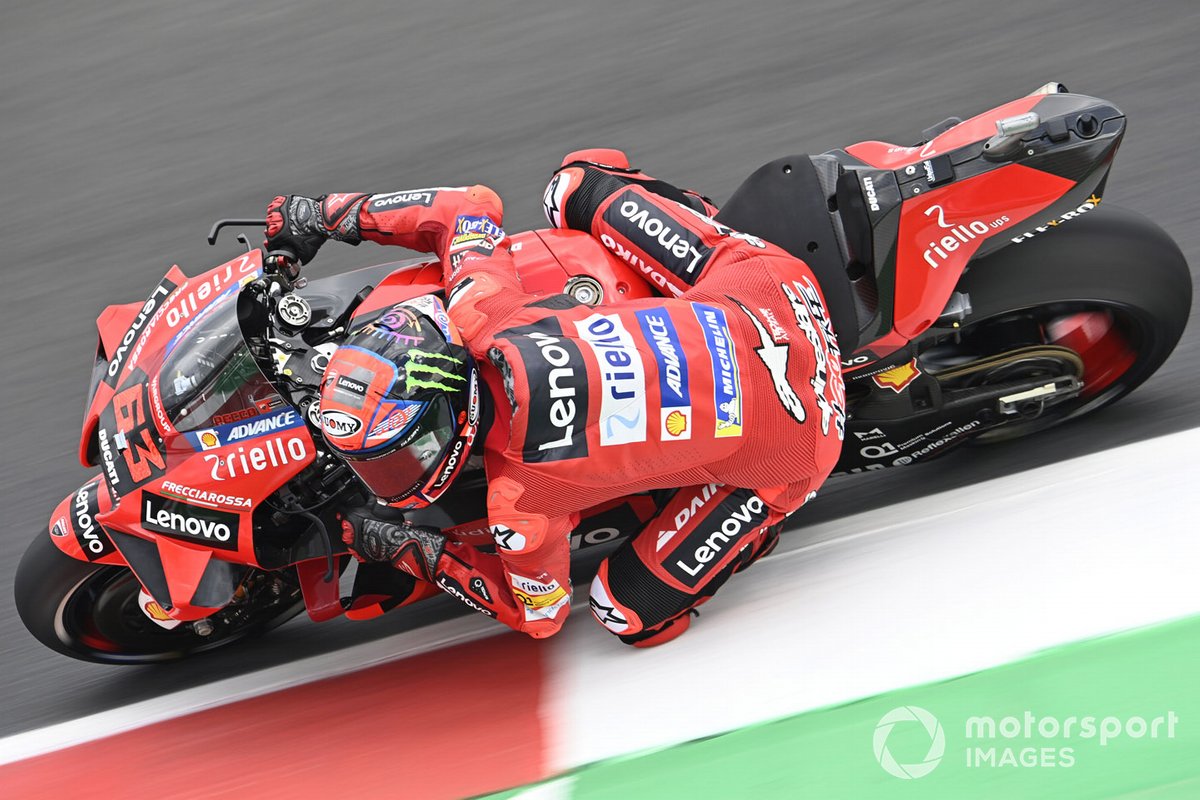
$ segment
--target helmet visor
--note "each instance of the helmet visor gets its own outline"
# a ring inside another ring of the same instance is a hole
[[[395,448],[369,458],[356,458],[349,454],[343,454],[351,468],[376,496],[388,502],[394,502],[408,497],[428,484],[438,466],[457,437],[457,426],[448,400],[443,396],[429,401],[428,407],[412,429]]]

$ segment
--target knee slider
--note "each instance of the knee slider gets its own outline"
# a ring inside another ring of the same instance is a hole
[[[631,623],[630,630],[621,633],[630,633],[643,629],[653,628],[678,615],[693,605],[698,598],[668,584],[652,572],[650,567],[641,560],[632,545],[627,543],[619,548],[603,563],[598,576],[603,578],[602,587],[607,597],[614,601],[613,605],[622,609],[622,615]]]
[[[604,201],[628,185],[630,181],[612,174],[597,166],[577,162],[571,166],[562,168],[551,178],[543,197],[543,209],[550,224],[557,228],[564,228],[589,232],[591,228],[592,221]]]

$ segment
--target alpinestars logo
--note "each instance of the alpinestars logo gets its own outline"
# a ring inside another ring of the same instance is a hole
[[[526,537],[522,534],[503,525],[497,524],[492,524],[490,528],[498,548],[505,551],[512,552],[523,550],[526,546],[527,542]]]
[[[826,435],[831,434],[831,421],[838,440],[843,440],[845,431],[845,392],[841,372],[841,356],[836,337],[815,286],[806,278],[803,282],[794,280],[791,285],[782,282],[781,288],[793,310],[796,323],[812,347],[814,362],[814,370],[811,382],[817,407],[821,413],[822,432]]]
[[[543,199],[543,208],[547,219],[552,226],[558,228],[563,228],[562,211],[562,202],[570,183],[569,177],[565,174],[559,172],[550,181],[545,191]]]
[[[622,633],[629,629],[629,622],[616,608],[613,600],[608,596],[604,583],[599,576],[595,576],[590,590],[589,605],[591,610],[598,621],[611,631],[615,633]]]
[[[597,619],[602,624],[611,629],[614,625],[628,628],[628,621],[618,613],[614,607],[605,605],[597,600],[595,596],[589,597],[589,605],[594,615]]]
[[[736,303],[753,324],[759,335],[762,346],[754,349],[766,367],[772,378],[775,391],[783,407],[793,419],[801,423],[805,422],[806,414],[802,402],[787,380],[787,371],[789,352],[788,343],[777,344],[767,330],[752,312],[740,303]]]

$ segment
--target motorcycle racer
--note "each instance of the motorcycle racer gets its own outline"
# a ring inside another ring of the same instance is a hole
[[[783,519],[809,499],[836,464],[844,429],[844,395],[837,344],[817,282],[805,264],[778,247],[716,223],[710,202],[632,169],[619,150],[590,150],[569,154],[546,188],[543,205],[551,225],[590,233],[668,296],[591,308],[565,295],[537,296],[524,291],[507,248],[501,199],[486,186],[275,198],[268,208],[267,248],[288,250],[306,264],[326,239],[400,245],[440,256],[449,303],[431,295],[398,304],[351,334],[329,361],[320,405],[325,435],[381,503],[343,511],[343,538],[360,559],[383,561],[452,593],[472,607],[538,639],[557,632],[570,612],[569,536],[584,508],[647,490],[675,490],[654,518],[602,563],[590,589],[590,605],[597,619],[625,642],[642,647],[671,640],[688,628],[691,613],[730,577],[773,548]],[[487,514],[498,552],[486,553],[387,511],[431,504],[450,486],[472,450],[481,450],[488,480]]]

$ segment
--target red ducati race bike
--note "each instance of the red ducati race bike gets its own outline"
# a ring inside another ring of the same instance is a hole
[[[716,221],[775,242],[809,263],[820,280],[842,355],[849,404],[844,450],[837,472],[854,473],[928,461],[964,444],[1026,436],[1110,405],[1146,380],[1173,351],[1189,315],[1192,290],[1189,268],[1172,238],[1147,218],[1100,201],[1127,119],[1114,105],[1051,85],[966,121],[951,118],[933,127],[912,147],[869,141],[816,156],[794,155],[766,164],[736,189]],[[314,619],[367,618],[439,593],[385,565],[357,565],[352,582],[334,511],[366,491],[324,441],[319,422],[319,386],[330,355],[350,328],[413,296],[440,290],[441,268],[428,260],[391,263],[306,283],[291,279],[256,249],[193,278],[173,267],[141,303],[107,307],[98,318],[99,340],[78,458],[100,472],[60,503],[21,561],[15,584],[18,611],[31,633],[53,650],[89,661],[132,664],[180,658],[265,632],[305,610]],[[640,254],[606,246],[577,231],[539,230],[511,235],[511,250],[527,288],[596,305],[653,294]],[[482,470],[473,465],[437,505],[414,517],[468,543],[488,547]],[[655,494],[628,497],[592,510],[572,537],[574,550],[595,555],[655,514]],[[225,220],[214,226],[211,243],[222,226],[264,222]]]

